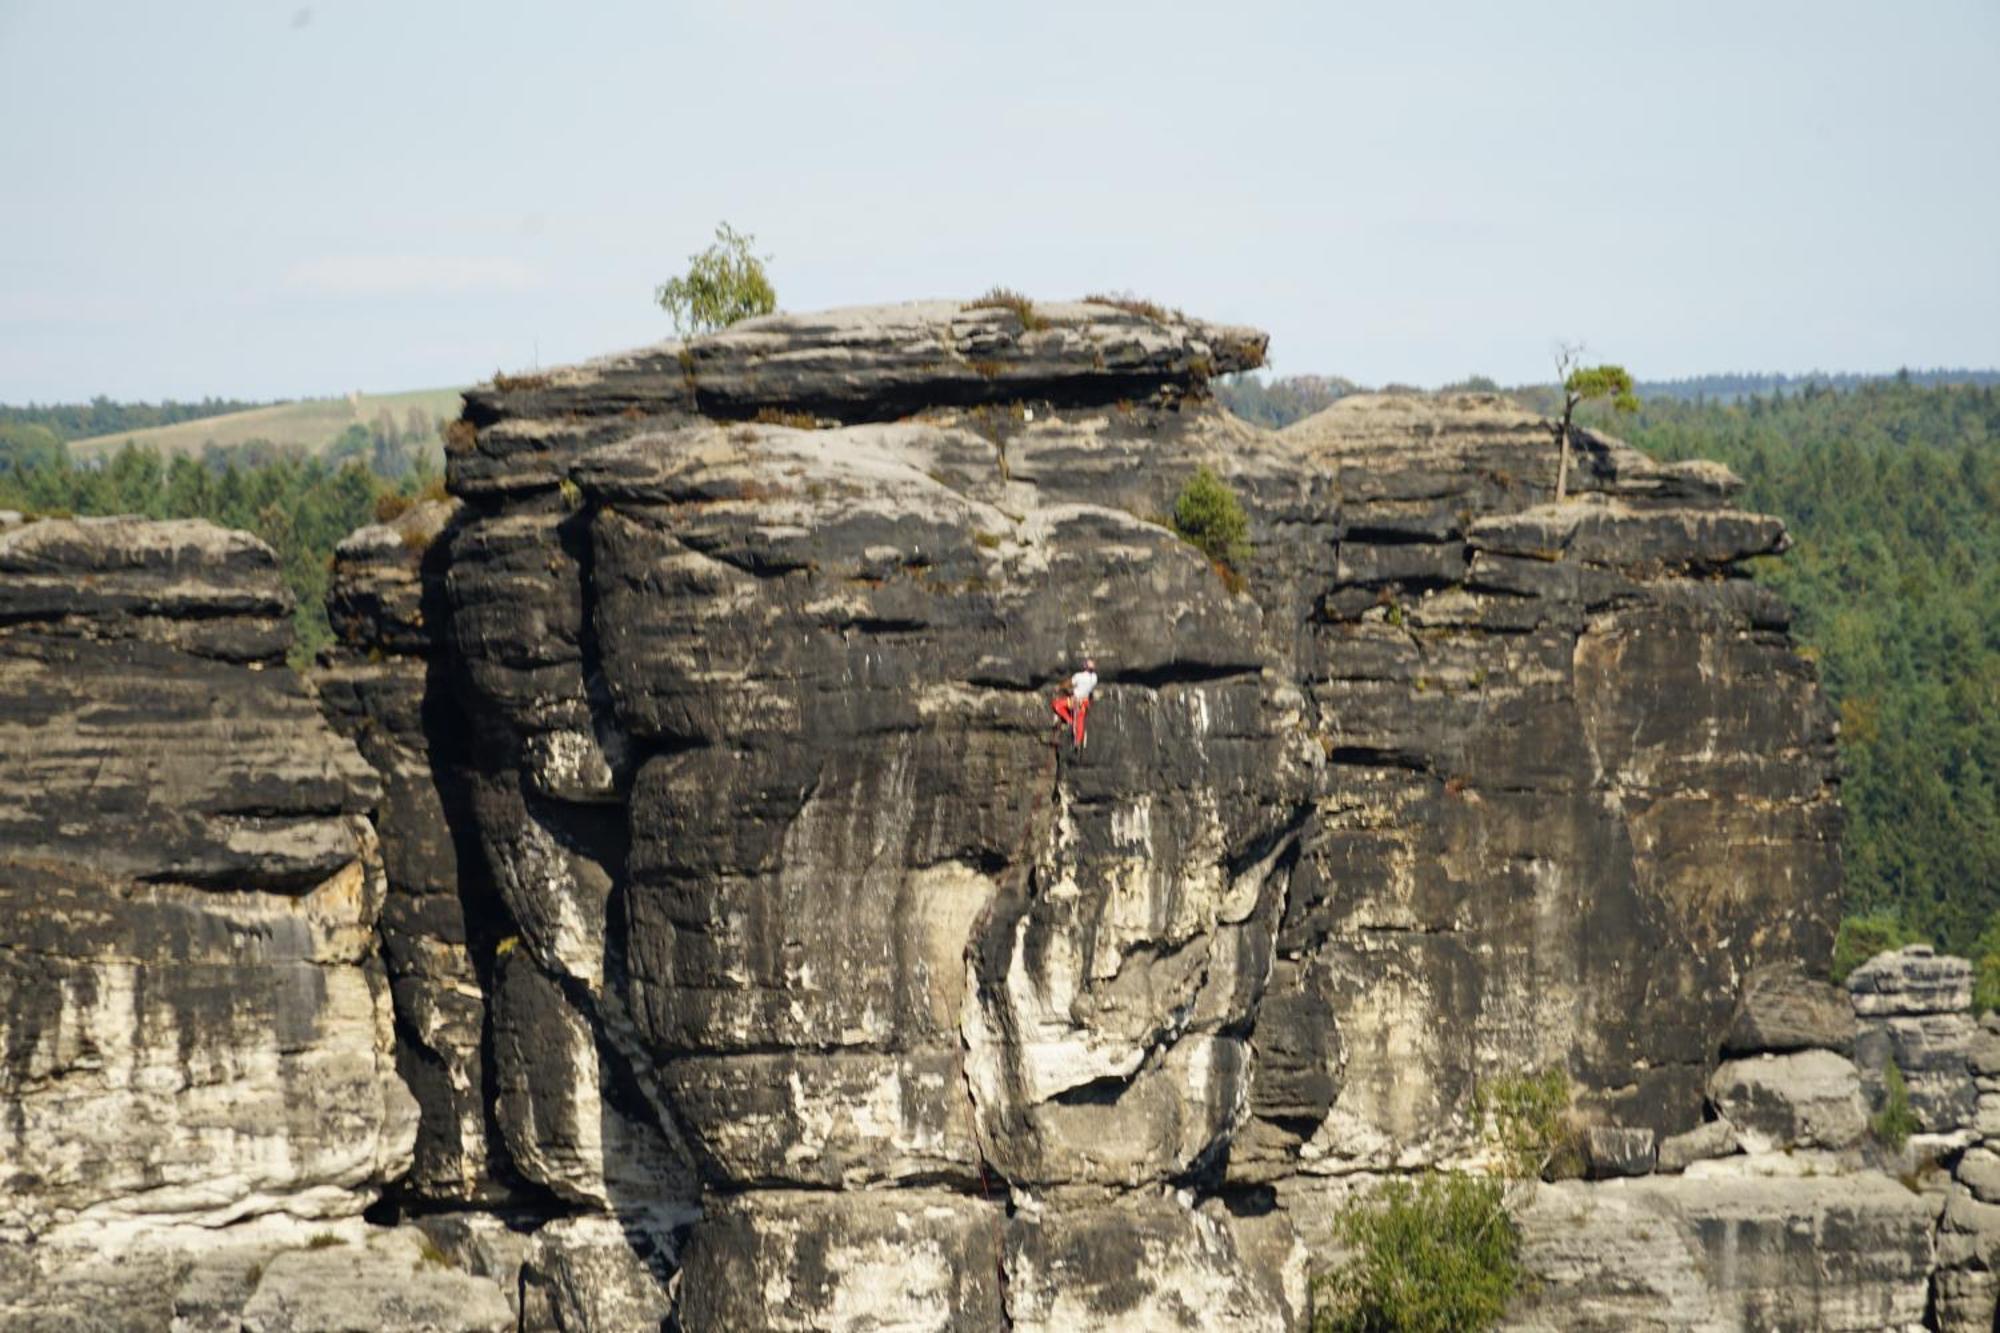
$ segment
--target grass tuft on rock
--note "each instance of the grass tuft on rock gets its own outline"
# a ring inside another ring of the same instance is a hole
[[[1108,306],[1160,324],[1185,323],[1186,317],[1180,309],[1167,308],[1129,292],[1090,294],[1083,299],[1087,303]]]
[[[1922,1127],[1910,1103],[1907,1081],[1898,1065],[1891,1059],[1884,1071],[1884,1093],[1881,1107],[1869,1121],[1870,1132],[1879,1143],[1893,1152],[1901,1152],[1911,1135]]]
[[[1029,298],[1017,291],[1003,286],[995,286],[980,297],[966,304],[966,309],[995,308],[1009,310],[1017,316],[1024,332],[1032,332],[1049,327],[1049,321],[1038,313]]]

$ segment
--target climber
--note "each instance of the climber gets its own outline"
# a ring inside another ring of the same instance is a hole
[[[1059,724],[1067,724],[1072,732],[1074,747],[1083,747],[1086,742],[1086,718],[1093,692],[1098,682],[1094,659],[1087,658],[1083,670],[1074,673],[1068,682],[1066,694],[1058,694],[1052,701],[1052,707]]]

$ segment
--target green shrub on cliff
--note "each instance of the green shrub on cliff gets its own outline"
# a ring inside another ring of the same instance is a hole
[[[1884,1071],[1884,1093],[1881,1107],[1869,1121],[1869,1129],[1877,1141],[1894,1152],[1900,1152],[1910,1137],[1921,1125],[1911,1106],[1906,1080],[1897,1064],[1891,1059]]]
[[[1836,935],[1832,964],[1832,980],[1842,984],[1855,969],[1877,954],[1902,948],[1910,944],[1926,942],[1921,935],[1907,928],[1893,910],[1878,909],[1873,911],[1845,917],[1840,923]]]
[[[1247,518],[1235,494],[1205,465],[1184,486],[1176,499],[1172,515],[1172,525],[1177,534],[1203,552],[1212,562],[1231,574],[1240,574],[1248,559]]]
[[[1518,1233],[1506,1213],[1502,1181],[1457,1173],[1432,1172],[1415,1179],[1386,1181],[1337,1218],[1336,1235],[1351,1252],[1344,1263],[1313,1280],[1313,1333],[1461,1333],[1493,1327],[1502,1317],[1522,1278]]]
[[[769,256],[757,256],[751,249],[755,237],[736,231],[725,222],[717,226],[715,244],[690,257],[690,266],[686,274],[670,279],[655,289],[656,302],[671,315],[677,332],[685,336],[714,331],[744,319],[771,313],[776,307],[775,292],[763,266]]]
[[[1475,1097],[1475,1107],[1501,1154],[1506,1174],[1517,1179],[1572,1177],[1581,1170],[1581,1139],[1571,1114],[1572,1090],[1566,1070],[1553,1066],[1536,1074],[1512,1075],[1481,1083]]]

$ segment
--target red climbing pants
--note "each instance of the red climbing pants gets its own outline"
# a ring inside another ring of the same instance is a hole
[[[1071,727],[1074,745],[1080,746],[1084,743],[1086,719],[1090,704],[1090,699],[1077,700],[1067,695],[1058,695],[1052,701],[1052,707],[1057,717]]]

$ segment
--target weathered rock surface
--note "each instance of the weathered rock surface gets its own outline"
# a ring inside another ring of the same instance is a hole
[[[776,1329],[1303,1327],[1344,1208],[1371,1179],[1482,1155],[1479,1085],[1552,1066],[1569,1072],[1594,1174],[1686,1173],[1544,1188],[1524,1224],[1543,1294],[1518,1312],[1524,1328],[1896,1327],[1922,1318],[1939,1190],[1920,1197],[1863,1165],[1850,1025],[1822,984],[1839,886],[1832,725],[1778,602],[1740,564],[1785,547],[1781,524],[1727,506],[1735,479],[1709,464],[1660,465],[1584,431],[1569,505],[1548,505],[1556,459],[1546,424],[1495,396],[1357,396],[1279,435],[1235,421],[1205,396],[1207,377],[1261,361],[1263,336],[1131,306],[922,304],[773,319],[474,391],[449,450],[456,507],[427,504],[342,546],[329,609],[341,639],[313,679],[338,743],[278,663],[285,608],[261,549],[202,532],[0,526],[0,792],[0,866],[25,898],[112,904],[40,916],[8,958],[166,952],[316,969],[275,1017],[288,1128],[277,1180],[222,1173],[177,1219],[348,1217],[387,1188],[422,1231],[332,1220],[342,1245],[264,1233],[197,1271],[146,1258],[106,1288],[85,1247],[0,1260],[1,1309],[74,1309],[85,1291],[159,1289],[133,1327],[439,1327]],[[1930,965],[1865,984],[1858,1059],[1886,1041],[1946,1105],[1984,1057],[1936,1024],[1952,982]],[[151,1256],[100,1228],[183,1187],[157,1163],[81,1187],[39,1158],[24,1212]],[[87,1019],[36,1019],[5,1094],[32,1119],[50,1058],[93,1078],[119,1006],[35,981]],[[1202,466],[1241,497],[1251,551],[1240,572],[1216,567],[1160,519]],[[1979,1161],[1965,1158],[1949,1278],[1960,1314],[1984,1299]],[[1047,696],[1085,654],[1102,674],[1085,749],[1055,738]],[[144,816],[131,847],[65,813],[104,796]],[[255,754],[195,764],[223,697]],[[234,1012],[258,1015],[256,972],[226,981]],[[348,1155],[311,1156],[333,1128]]]
[[[1831,1051],[1809,1050],[1790,1054],[1724,1061],[1710,1079],[1710,1095],[1718,1110],[1735,1128],[1746,1149],[1754,1153],[1801,1147],[1838,1150],[1856,1145],[1867,1131],[1867,1114],[1857,1070],[1851,1061]]]
[[[683,1310],[721,1321],[820,1318],[742,1304],[766,1289],[815,1290],[801,1312],[862,1300],[940,1325],[982,1323],[985,1288],[805,1274],[800,1256],[874,1247],[894,1224],[965,1265],[990,1243],[1009,1272],[1038,1254],[943,1200],[1001,1187],[1033,1205],[1037,1237],[1066,1237],[1072,1292],[1008,1286],[1014,1317],[1061,1320],[1104,1274],[1145,1272],[1125,1311],[1152,1326],[1199,1326],[1202,1252],[1231,1290],[1262,1291],[1182,1213],[1153,1242],[1134,1201],[1166,1186],[1249,1188],[1296,1172],[1442,1161],[1475,1147],[1470,1096],[1482,1077],[1564,1064],[1590,1107],[1643,1142],[1694,1127],[1743,974],[1771,962],[1824,968],[1836,882],[1831,726],[1776,600],[1734,573],[1737,561],[1783,548],[1776,521],[1722,507],[1734,480],[1711,466],[1660,467],[1608,439],[1582,441],[1576,505],[1545,507],[1555,459],[1544,424],[1496,399],[1353,399],[1279,437],[1249,429],[1204,401],[1204,376],[1262,352],[1259,336],[1098,307],[1050,307],[1041,331],[998,309],[919,306],[778,319],[474,393],[451,458],[453,489],[476,502],[450,540],[450,622],[482,744],[474,816],[523,957],[575,1014],[568,1067],[589,1083],[586,1031],[632,1076],[622,1115],[686,1135],[710,1199],[679,1280]],[[1204,464],[1244,499],[1253,551],[1240,592],[1154,519]],[[1052,746],[1046,694],[1086,652],[1104,676],[1085,751]],[[1244,1293],[1244,1320],[1290,1317]],[[601,1207],[639,1187],[606,1184]]]
[[[470,835],[471,762],[468,726],[458,707],[459,680],[441,649],[444,608],[443,538],[456,516],[453,504],[429,501],[412,507],[391,522],[358,530],[337,548],[328,607],[337,642],[313,676],[327,719],[356,745],[379,775],[384,795],[376,817],[384,845],[388,888],[379,934],[398,1019],[398,1065],[422,1110],[414,1164],[401,1187],[413,1197],[436,1200],[492,1199],[505,1194],[513,1176],[493,1118],[495,1095],[486,1061],[488,990],[503,922],[477,843]]]
[[[271,551],[251,538],[197,524],[113,519],[39,522],[0,530],[0,1023],[8,1056],[0,1076],[0,1177],[8,1181],[0,1225],[14,1239],[45,1238],[67,1225],[113,1220],[223,1223],[270,1211],[318,1218],[359,1212],[407,1163],[415,1110],[390,1061],[390,1004],[373,946],[384,886],[374,831],[362,815],[375,802],[374,778],[351,748],[331,734],[283,661],[289,607]]]
[[[355,1219],[410,1164],[417,1112],[395,1069],[391,999],[375,943],[386,887],[371,811],[380,794],[372,771],[326,724],[284,661],[291,609],[271,551],[253,539],[200,524],[107,519],[33,522],[0,530],[0,1023],[7,1058],[0,1072],[0,1175],[8,1184],[0,1209],[0,1310],[8,1327],[237,1328],[259,1264],[305,1240],[297,1220]]]
[[[1589,1126],[1584,1129],[1582,1147],[1585,1170],[1590,1179],[1605,1179],[1652,1174],[1659,1162],[1659,1150],[1653,1133],[1650,1129],[1609,1126]]]
[[[1902,1074],[1923,1134],[1952,1137],[1961,1144],[1971,1131],[1979,1112],[1979,1090],[1970,1066],[1977,1028],[1971,1012],[1972,968],[1966,959],[1937,954],[1929,945],[1915,945],[1870,959],[1850,974],[1847,984],[1858,1020],[1854,1052],[1871,1105],[1880,1104],[1885,1069],[1893,1061]]]
[[[672,1310],[670,1285],[677,1255],[657,1248],[657,1232],[637,1229],[606,1215],[557,1219],[537,1231],[522,1263],[520,1328],[565,1333],[613,1333],[617,1330],[661,1328]]]
[[[1645,1180],[1542,1186],[1521,1216],[1524,1262],[1540,1285],[1510,1316],[1507,1327],[1522,1330],[1772,1330],[1822,1333],[1920,1329],[1924,1322],[1931,1255],[1932,1201],[1877,1173],[1810,1179],[1657,1177]]]
[[[1714,1120],[1677,1135],[1670,1136],[1659,1143],[1657,1153],[1657,1169],[1666,1173],[1679,1173],[1695,1163],[1729,1156],[1740,1150],[1740,1140],[1734,1127],[1727,1120]]]
[[[505,1333],[518,1327],[515,1314],[498,1284],[446,1268],[416,1229],[375,1230],[361,1239],[279,1253],[261,1270],[241,1318],[241,1333],[358,1333],[362,1330],[418,1329],[440,1333]]]
[[[1817,1048],[1846,1054],[1852,1050],[1856,1025],[1854,1008],[1847,993],[1828,982],[1807,977],[1795,964],[1781,964],[1756,970],[1744,981],[1741,1001],[1723,1040],[1723,1054],[1733,1056],[1784,1053]]]

